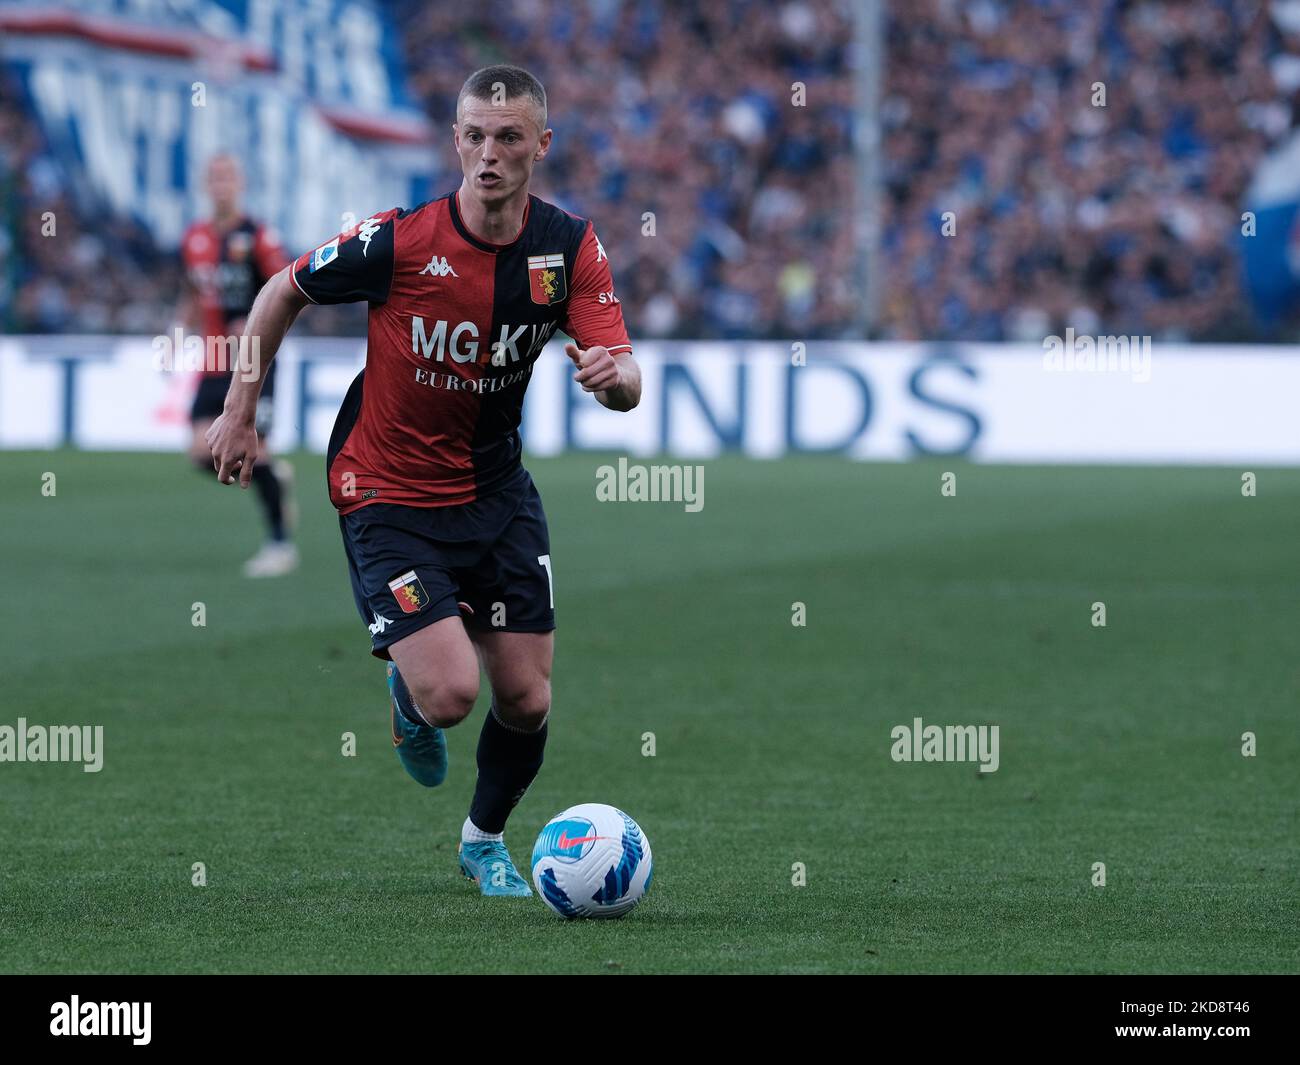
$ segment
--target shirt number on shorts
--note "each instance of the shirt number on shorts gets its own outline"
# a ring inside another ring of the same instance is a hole
[[[554,609],[553,586],[553,576],[551,568],[551,559],[549,554],[537,556],[538,563],[542,565],[546,571],[548,580],[549,605],[552,610]]]

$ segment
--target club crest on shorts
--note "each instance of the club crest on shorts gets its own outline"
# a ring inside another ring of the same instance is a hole
[[[564,258],[563,254],[548,254],[527,257],[531,298],[534,303],[546,305],[562,301],[567,295]]]
[[[409,614],[418,612],[430,600],[415,571],[411,570],[389,582],[389,588],[403,613]]]

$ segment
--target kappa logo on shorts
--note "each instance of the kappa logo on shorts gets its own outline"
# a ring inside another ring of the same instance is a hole
[[[389,588],[402,611],[407,614],[418,612],[430,600],[414,569],[389,582]]]

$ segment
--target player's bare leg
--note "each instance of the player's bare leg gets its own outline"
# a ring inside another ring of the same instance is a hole
[[[553,650],[553,633],[520,633],[475,630],[471,637],[491,683],[493,704],[484,720],[477,751],[478,776],[469,814],[463,826],[460,852],[461,868],[488,895],[530,895],[531,890],[510,859],[503,838],[506,820],[540,770],[543,758],[551,696],[550,679]]]
[[[448,617],[426,626],[391,645],[388,650],[411,696],[420,719],[427,725],[446,728],[457,724],[471,713],[479,691],[479,666],[474,647],[460,617]]]
[[[526,633],[475,630],[471,636],[489,680],[498,714],[504,724],[524,732],[536,732],[544,726],[551,706],[551,689],[550,680],[553,660],[554,632]]]
[[[392,718],[392,736],[397,757],[410,776],[425,787],[437,786],[446,778],[447,754],[443,728],[455,725],[471,712],[479,691],[479,670],[474,651],[460,618],[448,616],[393,644],[388,650],[393,660],[387,668]]]

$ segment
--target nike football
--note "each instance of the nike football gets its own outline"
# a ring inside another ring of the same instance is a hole
[[[571,807],[554,817],[542,830],[533,849],[531,867],[536,892],[553,911],[564,917],[619,917],[631,910],[649,888],[652,871],[651,845],[635,821],[624,812],[605,804],[587,803]]]

